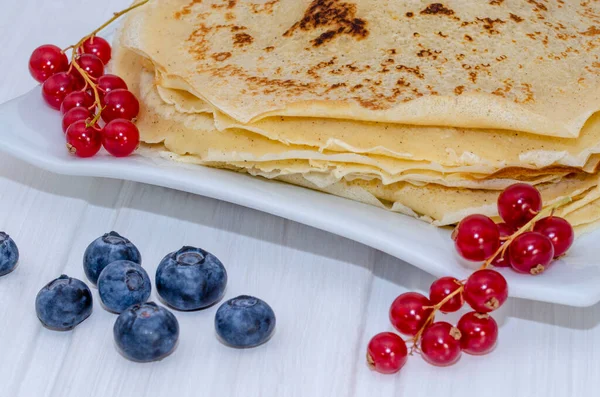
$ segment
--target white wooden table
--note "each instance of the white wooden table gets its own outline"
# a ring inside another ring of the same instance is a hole
[[[594,396],[600,388],[600,306],[578,309],[513,299],[495,316],[501,326],[499,346],[489,357],[463,356],[459,363],[449,368],[433,368],[416,355],[398,375],[384,376],[370,371],[365,364],[365,347],[372,334],[391,329],[386,312],[394,297],[407,290],[427,290],[432,277],[399,260],[352,241],[276,217],[233,205],[162,188],[114,180],[65,177],[42,171],[4,155],[0,159],[0,228],[13,236],[21,251],[21,264],[15,272],[0,279],[0,397],[130,396],[281,396]],[[63,273],[85,280],[80,260],[89,241],[112,229],[130,238],[142,252],[144,265],[152,276],[161,257],[185,244],[201,246],[221,257],[230,275],[226,299],[241,294],[255,294],[270,303],[277,314],[278,326],[272,341],[256,349],[236,350],[223,346],[215,338],[213,323],[216,307],[193,313],[176,313],[182,330],[178,350],[164,361],[148,364],[130,363],[116,352],[111,332],[115,317],[101,308],[94,288],[95,308],[92,316],[72,332],[53,332],[41,327],[34,310],[34,296],[45,283]],[[0,103],[24,93],[35,85],[26,68],[31,51],[42,43],[53,43],[63,47],[72,43],[130,2],[126,0],[2,0],[0,10]]]

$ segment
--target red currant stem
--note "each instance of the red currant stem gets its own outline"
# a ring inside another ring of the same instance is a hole
[[[143,0],[135,4],[134,4],[127,8],[118,12],[115,12],[111,18],[89,34],[83,37],[79,42],[74,45],[70,45],[63,50],[63,53],[70,49],[73,49],[74,54],[78,48],[89,38],[94,36],[121,16],[136,8],[137,8],[149,2],[149,0]]]
[[[88,122],[86,122],[86,127],[91,127],[95,125],[98,121],[100,119],[102,110],[104,110],[104,108],[99,108],[98,112],[94,115],[93,119]]]
[[[446,296],[446,297],[436,304],[432,306],[424,306],[425,309],[433,309],[431,313],[423,325],[411,340],[412,344],[410,351],[411,355],[418,350],[419,341],[423,333],[427,327],[433,320],[437,311],[439,311],[442,306],[449,301],[455,296],[463,292],[464,288],[464,284],[460,283],[460,287],[455,290]]]
[[[565,197],[557,202],[552,206],[541,211],[537,213],[537,215],[519,229],[513,234],[507,238],[505,238],[505,243],[487,260],[484,263],[481,267],[482,270],[488,267],[498,255],[503,255],[508,248],[511,243],[520,235],[533,229],[537,221],[543,217],[547,216],[548,214],[552,215],[559,208],[573,201],[571,197]]]
[[[93,82],[91,78],[85,70],[79,66],[77,62],[73,59],[72,64],[72,65],[81,75],[84,79],[86,83],[86,85],[89,85],[93,91],[94,95],[95,101],[94,105],[100,106],[100,97],[97,89],[97,85]],[[99,110],[98,115],[101,114]]]
[[[70,49],[72,50],[71,57],[71,64],[69,71],[74,67],[81,75],[84,79],[85,83],[84,91],[89,86],[92,90],[94,94],[94,107],[97,106],[98,110],[94,117],[91,121],[86,123],[87,128],[93,126],[100,118],[102,110],[100,98],[97,86],[87,72],[85,71],[77,64],[76,59],[79,49],[88,38],[93,38],[96,34],[109,25],[121,16],[136,8],[137,8],[149,2],[149,0],[143,0],[125,9],[115,13],[111,18],[89,34],[80,39],[76,44],[69,46],[62,50],[63,53]]]

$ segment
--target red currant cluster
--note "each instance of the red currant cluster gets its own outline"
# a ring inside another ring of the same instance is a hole
[[[456,249],[461,256],[470,261],[483,262],[482,268],[474,272],[464,282],[452,277],[439,278],[431,284],[429,297],[415,292],[404,293],[396,298],[391,306],[389,315],[391,323],[399,333],[410,336],[411,347],[410,352],[405,341],[395,333],[385,332],[375,335],[367,346],[367,363],[378,372],[389,374],[399,371],[406,363],[409,353],[420,351],[425,360],[434,365],[443,366],[452,365],[460,358],[461,352],[477,355],[489,353],[495,347],[498,336],[497,322],[488,314],[501,306],[508,298],[508,285],[503,275],[487,266],[511,267],[521,273],[538,274],[545,270],[553,259],[564,254],[573,243],[574,234],[571,226],[565,219],[553,216],[554,209],[571,199],[562,200],[548,210],[542,211],[542,201],[540,193],[530,185],[519,183],[505,189],[498,198],[498,211],[504,223],[497,224],[484,215],[471,215],[462,220],[453,233]],[[459,311],[465,302],[474,310],[461,317],[456,326],[443,321],[433,322],[437,312],[447,313]],[[546,211],[549,216],[544,217]]]
[[[574,232],[572,226],[564,219],[553,215],[553,208],[548,216],[543,218],[542,199],[538,190],[528,184],[518,183],[508,187],[498,196],[498,211],[504,223],[495,224],[489,217],[481,215],[471,215],[461,221],[453,234],[456,250],[464,258],[470,261],[485,261],[484,266],[511,267],[518,272],[535,275],[544,272],[554,259],[565,254],[574,241]]]
[[[105,65],[111,60],[111,46],[107,41],[95,35],[101,30],[123,14],[147,2],[146,0],[113,15],[110,20],[74,45],[70,46],[63,50],[54,45],[42,45],[34,50],[29,61],[29,70],[34,79],[42,84],[42,96],[47,104],[63,114],[62,129],[65,134],[68,148],[71,153],[79,157],[91,157],[98,153],[102,146],[111,154],[117,157],[125,157],[134,152],[140,143],[139,131],[133,122],[139,111],[139,103],[134,94],[129,91],[126,83],[118,76],[105,73]],[[70,63],[65,52],[72,49]]]

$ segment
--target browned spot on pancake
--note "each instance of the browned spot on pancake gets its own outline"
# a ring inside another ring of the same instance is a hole
[[[598,28],[595,26],[591,26],[585,31],[579,33],[585,36],[591,36],[600,35],[600,28]]]
[[[500,5],[505,1],[503,0],[490,0],[489,4],[492,5]]]
[[[446,38],[449,36],[444,34],[440,31],[439,32],[438,30],[437,35],[441,37]]]
[[[400,71],[404,71],[410,73],[414,75],[420,79],[424,79],[424,75],[421,71],[419,66],[414,67],[410,67],[403,65],[396,65],[396,70]]]
[[[192,7],[196,4],[200,4],[203,0],[192,0],[188,5],[184,6],[181,10],[174,13],[174,17],[177,19],[181,19],[182,16],[190,14],[191,12]]]
[[[397,80],[396,85],[402,86],[405,87],[409,87],[411,85],[408,81],[407,83],[403,78]]]
[[[406,15],[406,17],[411,18],[415,15],[414,14],[413,12],[408,12],[404,15]]]
[[[280,2],[280,0],[273,0],[267,2],[263,4],[255,4],[257,3],[250,4],[251,8],[252,8],[252,12],[257,14],[260,13],[265,13],[272,14],[274,6]]]
[[[469,73],[469,80],[470,80],[474,83],[476,83],[477,82],[478,74],[477,72],[472,71],[470,72]]]
[[[456,95],[462,95],[465,89],[465,87],[461,85],[462,86],[459,86],[455,87],[454,91]]]
[[[328,61],[324,61],[320,62],[313,66],[308,69],[306,73],[316,79],[317,79],[321,78],[317,72],[322,69],[327,68],[335,64],[337,60],[337,57],[334,57]]]
[[[510,18],[514,21],[518,23],[522,22],[525,19],[515,14],[511,13],[510,14]]]
[[[244,30],[248,29],[244,26],[239,26],[233,25],[235,26],[231,26],[231,32],[235,32]],[[225,26],[227,27],[229,25],[218,25],[221,26]]]
[[[221,53],[216,53],[211,55],[212,58],[220,62],[225,60],[231,57],[232,54],[229,52],[219,52]]]
[[[235,17],[233,13],[231,12],[227,12],[225,15],[225,19],[229,21],[230,21],[234,19],[235,19]]]
[[[520,89],[523,94],[525,94],[525,98],[524,99],[520,99],[520,98],[515,99],[515,102],[519,103],[523,103],[534,102],[534,95],[532,89],[532,85],[528,83],[523,83],[520,85]]]
[[[274,50],[274,47],[273,46],[269,46],[263,49],[267,52],[270,52]]]
[[[242,47],[251,44],[254,40],[252,36],[246,33],[238,33],[234,35],[233,42],[235,46]]]
[[[507,59],[508,57],[505,55],[500,55],[502,56],[498,56],[496,59],[496,61],[501,62]]]
[[[301,20],[292,25],[282,36],[289,37],[293,35],[295,31],[299,30],[308,32],[316,29],[326,28],[327,30],[315,38],[310,41],[314,47],[318,47],[332,40],[341,35],[348,35],[360,40],[368,36],[367,21],[363,19],[357,18],[357,8],[355,4],[341,1],[342,0],[313,0]]]
[[[456,56],[456,60],[460,62],[460,61],[464,60],[466,56],[464,55],[466,54],[457,54]]]
[[[505,24],[506,22],[500,19],[492,19],[488,17],[486,18],[477,18],[477,22],[478,21],[483,23],[483,28],[490,34],[499,34],[499,32],[495,27],[496,24]]]
[[[443,5],[444,4],[438,3],[432,3],[420,12],[420,14],[427,15],[453,15],[455,14],[454,10],[448,8]]]
[[[506,97],[506,94],[510,92],[512,90],[514,82],[512,79],[507,79],[503,81],[503,87],[499,87],[491,93],[498,96]]]
[[[540,10],[546,11],[548,10],[546,6],[542,3],[538,1],[532,0],[527,0],[527,2],[535,6],[534,11],[542,11]]]
[[[391,49],[387,50],[388,54],[392,55],[396,55],[397,54],[397,50],[395,49]]]
[[[473,40],[473,38],[472,37],[468,35],[464,35],[465,40],[472,42]]]

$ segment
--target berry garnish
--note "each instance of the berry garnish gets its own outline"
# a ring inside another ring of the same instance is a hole
[[[491,264],[496,267],[510,267],[510,254],[508,248],[499,254],[494,257]],[[500,235],[500,246],[502,247],[505,243],[508,238],[516,231],[506,223],[501,223],[497,224]]]
[[[48,328],[55,330],[63,331],[72,329],[89,317],[92,311],[93,301],[91,292],[85,283],[77,279],[69,277],[65,275],[61,275],[60,277],[50,282],[40,290],[36,297],[35,306],[37,315],[42,324]]]
[[[534,231],[542,234],[550,239],[554,248],[554,257],[559,257],[565,254],[574,242],[574,232],[572,227],[569,222],[562,218],[554,216],[548,216],[550,217],[543,218],[536,222],[534,229]]]
[[[30,57],[29,68],[33,77],[43,83],[42,90],[43,97],[50,106],[61,111],[64,116],[62,124],[63,130],[66,134],[68,150],[79,157],[89,157],[95,155],[102,145],[99,128],[96,124],[101,117],[106,123],[118,119],[133,120],[139,112],[139,103],[135,96],[127,90],[127,85],[120,77],[113,75],[104,75],[105,64],[110,61],[112,49],[109,43],[97,35],[101,30],[126,13],[147,3],[150,0],[141,0],[125,9],[116,13],[106,22],[73,45],[69,46],[63,50],[53,45],[44,45],[37,48]],[[122,123],[118,126],[114,124],[105,135],[104,145],[109,152],[119,158],[133,153],[139,142],[139,131],[132,123]],[[65,52],[71,49],[71,60],[70,65]],[[75,108],[89,109],[89,114],[85,114],[83,110],[71,111]],[[83,120],[87,123],[85,127],[76,123]]]
[[[113,327],[113,333],[115,341],[119,349],[125,357],[133,361],[146,362],[162,359],[172,353],[176,347],[179,336],[179,325],[175,316],[168,310],[152,302],[132,305],[119,315]]]
[[[78,121],[91,119],[92,115],[90,110],[82,107],[78,107],[70,109],[63,117],[62,124],[63,133],[66,133],[68,128],[74,123]]]
[[[219,301],[223,296],[227,282],[227,273],[224,266],[218,258],[212,254],[199,248],[184,246],[179,250],[168,254],[160,263],[156,271],[155,283],[158,294],[169,306],[179,310],[195,310],[207,307]]]
[[[446,366],[454,364],[460,358],[461,350],[461,333],[459,329],[446,322],[436,322],[427,328],[423,333],[420,346],[424,358],[431,364],[439,366]]]
[[[440,303],[445,298],[453,292],[461,288],[462,284],[456,278],[450,277],[443,277],[433,282],[430,287],[430,300],[433,305]],[[454,312],[460,309],[464,303],[462,293],[458,293],[441,306],[440,310],[444,313]]]
[[[463,351],[469,354],[478,355],[487,354],[495,347],[498,336],[498,327],[496,322],[489,314],[485,313],[469,312],[462,316],[457,325],[461,333],[461,346]]]
[[[53,108],[58,110],[66,96],[74,90],[74,82],[72,77],[65,72],[60,72],[50,76],[42,85],[42,95],[45,101]]]
[[[538,212],[542,209],[542,198],[538,190],[532,186],[524,183],[518,183],[510,186],[503,191],[499,196],[497,204],[499,213],[502,219],[509,225],[516,228],[521,227],[535,217]]]
[[[549,238],[542,234],[537,232],[527,232],[517,237],[511,244],[509,248],[512,268],[521,273],[528,273],[535,275],[542,273],[552,261],[554,257],[554,250],[552,242]]]
[[[73,108],[78,107],[82,107],[87,109],[91,109],[94,104],[94,98],[88,93],[84,91],[74,91],[67,95],[64,99],[60,107],[61,112],[63,115]]]
[[[508,285],[505,278],[499,272],[489,269],[483,269],[475,272],[468,278],[465,284],[463,293],[465,301],[477,312],[486,313],[497,309],[505,302],[508,296]]]
[[[84,271],[89,281],[95,286],[103,269],[111,263],[118,260],[126,260],[141,264],[141,255],[137,247],[126,238],[113,231],[96,239],[86,248],[83,259],[83,265]]]
[[[58,46],[47,44],[49,45],[43,45],[35,49],[31,55],[29,61],[29,69],[30,73],[34,79],[41,83],[45,82],[49,77],[57,73],[67,71],[69,63],[67,57]]]
[[[405,364],[408,358],[408,350],[405,342],[399,335],[389,332],[383,332],[374,336],[369,343],[367,349],[367,361],[369,366],[378,372],[385,374],[390,374],[398,372]]]
[[[421,294],[413,292],[407,292],[397,297],[391,305],[389,315],[391,323],[401,334],[415,336],[425,324],[433,311],[431,302],[428,298]]]
[[[232,347],[241,348],[248,348],[260,345],[268,341],[273,334],[276,323],[275,315],[271,307],[265,302],[260,299],[250,296],[243,295],[229,300],[220,306],[215,316],[215,325],[216,333],[223,342]]]
[[[488,259],[493,255],[500,245],[500,235],[497,225],[489,218],[483,215],[470,215],[462,220],[457,227],[453,234],[455,242],[455,246],[459,254],[464,258],[471,261],[482,261]]]
[[[111,74],[105,74],[98,79],[97,86],[102,98],[103,98],[105,94],[113,90],[120,89],[128,89],[127,85],[123,79],[118,76]]]
[[[105,307],[109,310],[116,313],[120,313],[132,305],[146,302],[150,295],[151,291],[151,282],[149,277],[145,270],[137,263],[126,260],[118,260],[111,263],[102,270],[98,279],[98,290],[100,298]]]
[[[124,157],[129,155],[135,151],[138,146],[140,141],[140,137],[138,129],[131,121],[123,119],[115,119],[106,124],[102,132],[102,145],[109,153],[116,157]]]
[[[16,244],[13,240],[9,235],[5,233],[0,231],[0,276],[3,276],[13,271],[18,263],[19,257],[19,251]]]
[[[108,123],[109,122],[116,119],[121,119],[132,120],[139,114],[139,103],[136,97],[129,91],[125,89],[116,89],[110,91],[104,96],[103,101],[105,106],[101,114],[103,120]]]
[[[84,54],[75,59],[75,61],[82,70],[91,78],[95,80],[104,74],[104,65],[101,60],[97,56],[90,54]]]
[[[86,120],[81,120],[75,122],[68,127],[66,133],[67,148],[71,154],[81,158],[93,157],[101,148],[101,138],[100,131],[93,126],[88,127]]]
[[[111,47],[109,43],[104,39],[100,37],[96,36],[92,36],[85,40],[82,44],[78,49],[79,54],[89,54],[97,56],[105,65],[110,61],[111,57]]]

